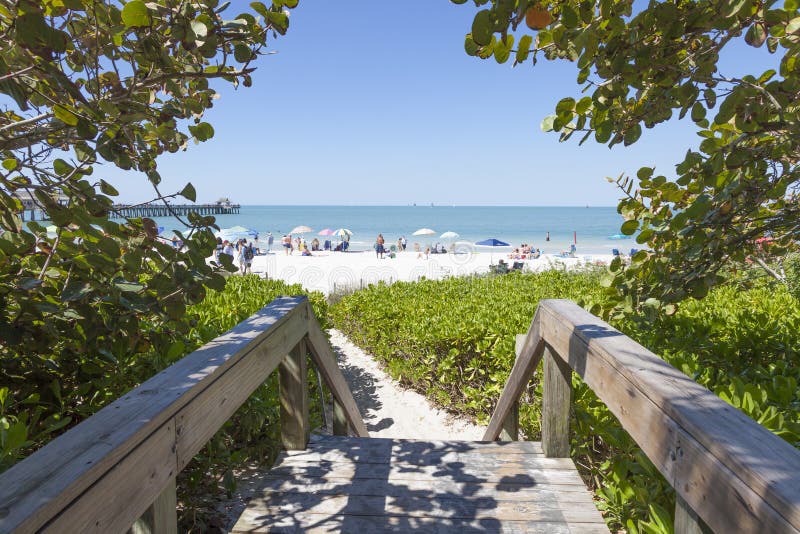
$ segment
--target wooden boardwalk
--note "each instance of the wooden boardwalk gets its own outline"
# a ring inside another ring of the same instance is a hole
[[[492,442],[430,441],[326,436],[313,437],[306,450],[284,452],[264,478],[262,490],[250,503],[231,532],[335,532],[364,534],[382,532],[461,533],[609,533],[608,529],[570,458],[546,458],[539,442]]]

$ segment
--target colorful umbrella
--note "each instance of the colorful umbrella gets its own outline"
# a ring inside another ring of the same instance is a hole
[[[328,228],[326,228],[319,232],[318,235],[323,236],[330,236],[334,235],[334,231],[332,229]]]
[[[301,234],[311,232],[313,232],[313,229],[307,226],[302,225],[296,227],[290,231],[290,234]]]
[[[435,231],[429,228],[421,228],[413,233],[412,235],[416,236],[423,235],[432,235],[436,233]]]

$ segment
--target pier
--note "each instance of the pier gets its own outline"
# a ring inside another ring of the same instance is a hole
[[[185,216],[192,212],[201,215],[213,215],[238,214],[240,210],[240,205],[228,203],[198,204],[162,204],[149,203],[135,205],[119,204],[115,204],[112,209],[118,217],[167,217],[175,215]]]

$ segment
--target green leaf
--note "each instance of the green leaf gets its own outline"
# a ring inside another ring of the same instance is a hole
[[[623,223],[621,227],[621,233],[625,235],[630,235],[634,234],[639,227],[639,220],[628,220]]]
[[[471,56],[475,56],[478,52],[480,48],[475,42],[472,38],[471,34],[467,34],[465,38],[464,48],[466,53]]]
[[[100,181],[100,188],[103,193],[110,196],[118,196],[119,194],[117,190],[113,186],[104,180],[102,178]]]
[[[482,10],[475,15],[472,26],[472,38],[478,45],[483,46],[490,44],[494,25],[492,16],[490,10]]]
[[[79,119],[77,115],[67,107],[62,105],[54,105],[53,110],[55,117],[62,121],[64,123],[70,126],[74,126],[78,124]]]
[[[542,121],[540,126],[542,131],[547,132],[553,131],[554,122],[556,118],[555,114],[545,117]]]
[[[516,63],[523,63],[527,58],[529,54],[530,47],[532,43],[532,36],[526,34],[521,37],[518,46],[515,59]]]
[[[236,44],[234,47],[234,57],[238,63],[244,63],[250,60],[253,55],[251,49],[247,45],[241,44]]]
[[[189,126],[189,129],[193,136],[200,141],[205,141],[212,138],[214,135],[214,129],[208,122],[202,122],[198,124],[193,126]]]
[[[144,1],[140,0],[132,0],[123,7],[121,15],[123,24],[128,28],[139,27],[145,27],[151,25],[151,20],[148,9]]]
[[[18,165],[18,161],[15,157],[11,157],[11,158],[4,159],[2,164],[5,169],[9,171],[12,171],[16,169]]]
[[[192,202],[196,202],[196,193],[195,189],[191,183],[187,183],[185,187],[181,191],[179,194]]]
[[[61,159],[56,159],[53,163],[53,168],[56,174],[60,176],[65,176],[74,171],[74,167],[69,164],[65,161]]]

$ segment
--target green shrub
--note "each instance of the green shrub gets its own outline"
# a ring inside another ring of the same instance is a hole
[[[456,279],[374,286],[346,297],[330,308],[334,325],[384,363],[391,374],[448,409],[485,421],[496,403],[514,360],[514,334],[526,332],[540,298],[565,298],[592,303],[603,296],[597,274],[552,272],[538,274]],[[685,301],[674,316],[645,313],[616,323],[615,326],[794,445],[799,447],[800,369],[800,306],[785,289],[760,286],[745,292],[735,286],[716,289],[701,301]],[[572,453],[585,479],[594,490],[610,528],[637,532],[670,532],[675,493],[603,403],[575,376],[573,387]],[[534,380],[527,393],[528,404],[521,412],[520,427],[528,439],[539,439],[541,385]]]

